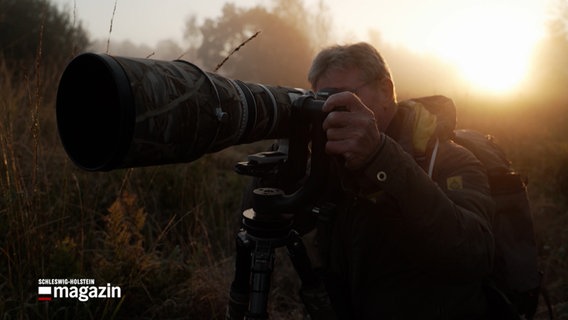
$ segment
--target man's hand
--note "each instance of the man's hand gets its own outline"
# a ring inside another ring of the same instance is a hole
[[[326,133],[327,138],[326,153],[333,155],[339,155],[343,156],[347,168],[353,170],[360,168],[369,161],[376,151],[380,143],[381,136],[377,127],[375,116],[372,110],[365,106],[361,100],[353,92],[342,92],[332,95],[327,99],[323,107],[322,111],[328,114],[323,123],[323,129]]]

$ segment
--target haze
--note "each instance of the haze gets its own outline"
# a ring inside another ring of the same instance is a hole
[[[530,59],[536,44],[542,36],[551,0],[400,0],[396,1],[382,0],[355,0],[349,1],[327,0],[304,0],[311,13],[326,7],[331,18],[331,26],[329,43],[377,40],[424,55],[430,55],[438,58],[457,70],[467,87],[475,91],[482,91],[493,94],[507,94],[516,91],[526,76]],[[191,16],[199,21],[220,16],[225,0],[192,1],[182,0],[97,0],[54,0],[72,13],[74,18],[81,21],[92,38],[104,42],[110,38],[114,42],[127,41],[136,46],[146,46],[154,53],[163,41],[168,39],[184,48],[184,34],[186,22]],[[240,7],[251,7],[258,4],[269,7],[275,1],[265,0],[242,0],[236,3]],[[398,57],[387,57],[392,60]],[[398,61],[390,61],[396,65]]]

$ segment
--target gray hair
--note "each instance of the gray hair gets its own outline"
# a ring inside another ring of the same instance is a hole
[[[374,47],[369,44],[364,42],[348,45],[337,45],[326,48],[317,54],[308,73],[308,80],[311,84],[313,88],[327,70],[335,68],[342,69],[350,67],[355,67],[359,69],[363,72],[364,81],[380,80],[384,78],[392,79],[391,73],[388,66],[382,56]]]

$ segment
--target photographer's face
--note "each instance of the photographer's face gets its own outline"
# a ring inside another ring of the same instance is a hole
[[[379,130],[384,131],[388,126],[392,118],[393,114],[392,82],[388,79],[365,80],[362,71],[354,67],[340,69],[333,68],[326,71],[318,80],[313,90],[317,92],[321,90],[330,90],[333,92],[342,92],[346,91],[351,92],[359,98],[363,104],[373,112]]]

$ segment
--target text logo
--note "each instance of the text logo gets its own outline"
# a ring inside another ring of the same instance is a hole
[[[106,283],[106,285],[100,286],[95,285],[95,281],[92,279],[38,279],[38,301],[51,301],[55,299],[76,299],[82,302],[85,302],[91,299],[122,298],[122,291],[120,287],[111,285],[110,283]]]

